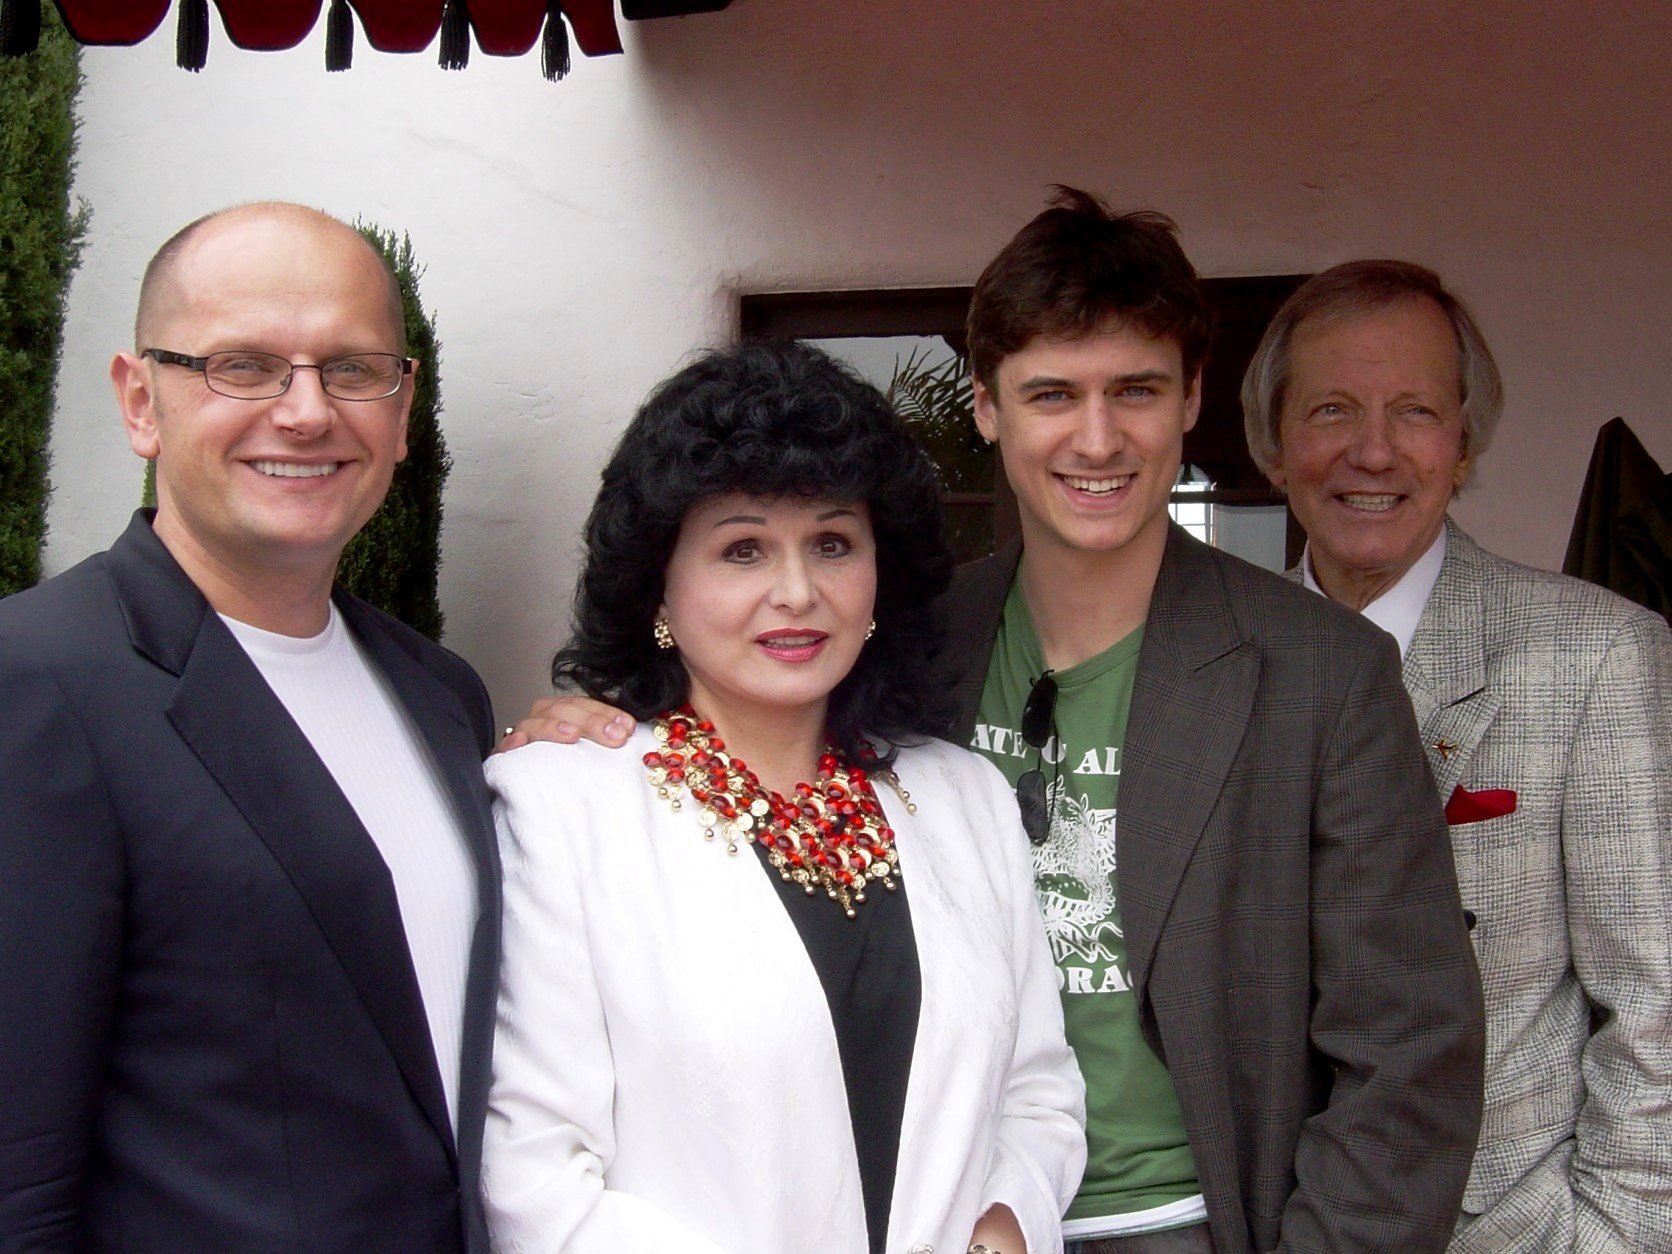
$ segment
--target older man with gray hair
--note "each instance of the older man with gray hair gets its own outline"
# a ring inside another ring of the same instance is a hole
[[[1367,616],[1398,639],[1408,688],[1450,829],[1463,900],[1470,913],[1488,1012],[1484,1125],[1452,1251],[1665,1250],[1672,1235],[1672,644],[1665,619],[1600,588],[1484,552],[1446,514],[1485,450],[1504,403],[1499,371],[1472,315],[1429,269],[1397,261],[1356,261],[1323,272],[1304,284],[1277,313],[1250,365],[1242,392],[1251,454],[1288,499],[1309,540],[1295,578]]]

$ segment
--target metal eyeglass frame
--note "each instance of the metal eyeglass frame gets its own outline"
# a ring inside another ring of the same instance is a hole
[[[139,355],[166,364],[179,366],[201,373],[206,386],[215,393],[232,399],[253,400],[274,399],[287,393],[298,369],[313,369],[319,374],[322,390],[334,399],[352,402],[362,402],[386,399],[399,392],[406,376],[412,375],[414,360],[392,353],[370,352],[346,354],[315,364],[292,362],[278,355],[257,350],[222,350],[203,356],[193,356],[170,350],[152,347],[143,349]],[[287,370],[275,392],[259,395],[223,391],[215,385],[208,372],[208,364],[212,359],[223,355],[259,357],[286,364]],[[400,369],[390,390],[376,395],[345,395],[332,389],[324,372],[338,362],[367,357],[383,358],[400,362]]]

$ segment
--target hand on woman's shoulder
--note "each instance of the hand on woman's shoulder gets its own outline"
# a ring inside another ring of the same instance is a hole
[[[489,784],[496,789],[516,786],[523,780],[550,776],[590,778],[595,773],[615,774],[633,767],[642,769],[641,759],[644,746],[639,745],[636,738],[640,729],[636,728],[624,745],[616,747],[583,739],[572,743],[540,740],[528,742],[519,747],[498,751],[483,764]]]

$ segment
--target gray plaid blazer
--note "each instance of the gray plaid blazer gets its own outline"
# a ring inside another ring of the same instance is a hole
[[[1129,716],[1118,818],[1117,886],[1142,1029],[1174,1080],[1219,1254],[1252,1251],[1443,1250],[1452,1233],[1480,1120],[1482,1049],[1481,998],[1443,828],[1390,639],[1357,616],[1171,528],[1152,597]],[[949,597],[948,677],[961,714],[952,737],[968,744],[1001,612],[1020,554],[1019,546],[962,570]]]
[[[1445,562],[1407,652],[1403,672],[1442,801],[1456,789],[1514,789],[1516,809],[1501,817],[1451,826],[1451,839],[1464,903],[1479,919],[1472,936],[1488,1006],[1486,1100],[1481,1136],[1454,1251],[1672,1251],[1672,640],[1664,618],[1591,584],[1513,563],[1486,552],[1448,520]]]

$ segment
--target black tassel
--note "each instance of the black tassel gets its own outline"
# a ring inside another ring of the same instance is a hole
[[[0,55],[19,56],[35,51],[39,44],[42,22],[39,0],[0,0]]]
[[[176,50],[178,67],[193,72],[198,72],[205,66],[209,36],[208,0],[180,0]]]
[[[441,46],[439,63],[443,69],[462,70],[468,66],[470,54],[471,34],[468,10],[465,0],[446,0],[442,20],[440,38]]]
[[[328,13],[325,52],[326,68],[328,72],[344,71],[350,68],[352,63],[354,32],[354,17],[347,0],[332,0]]]
[[[548,0],[546,22],[543,30],[541,50],[542,73],[547,80],[560,82],[571,70],[569,40],[559,0]]]

